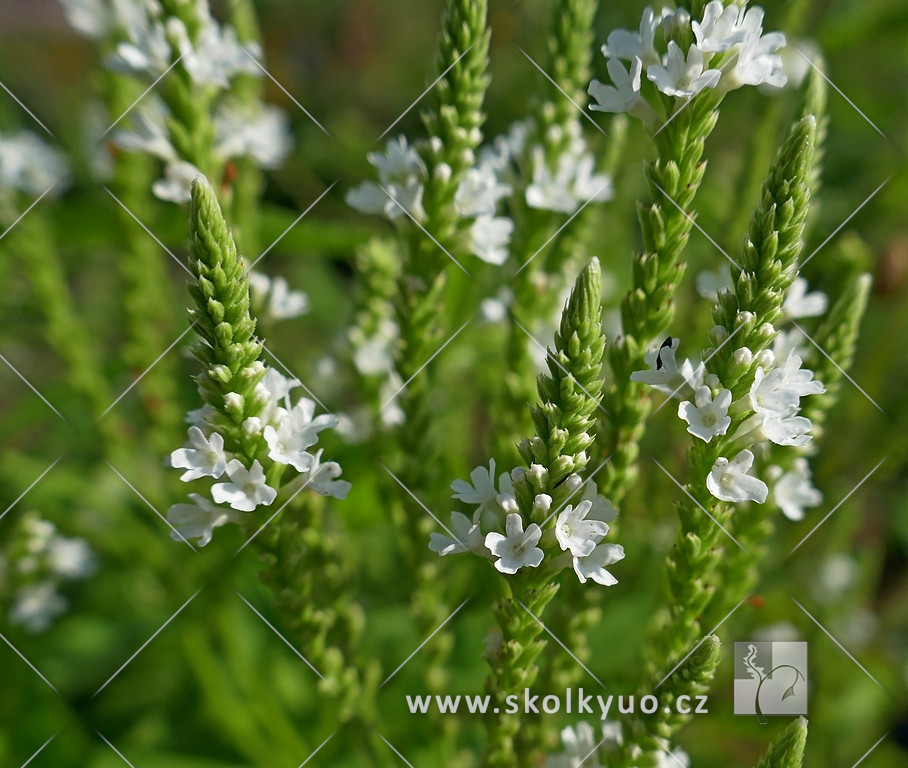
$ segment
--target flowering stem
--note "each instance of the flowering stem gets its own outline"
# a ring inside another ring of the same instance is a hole
[[[453,197],[465,171],[473,165],[474,153],[481,140],[482,104],[488,82],[487,68],[489,36],[486,0],[447,0],[436,67],[443,75],[433,89],[436,105],[422,117],[430,137],[423,156],[428,171],[423,198],[425,214],[424,227],[442,247],[457,258],[463,249],[457,245],[458,216]],[[430,437],[431,409],[429,398],[432,371],[422,369],[444,340],[441,311],[446,283],[445,269],[454,268],[433,240],[413,226],[404,254],[402,268],[398,276],[394,307],[399,336],[394,367],[406,388],[397,396],[405,420],[397,435],[398,478],[410,491],[430,504],[438,475],[435,442]],[[451,613],[443,598],[443,585],[437,561],[424,562],[425,543],[431,528],[431,519],[421,510],[408,510],[398,501],[391,510],[402,536],[404,555],[414,582],[413,606],[421,631],[434,632]],[[431,691],[442,690],[448,677],[443,665],[453,643],[449,635],[440,632],[434,639],[426,666],[426,681]],[[447,738],[455,726],[454,719],[442,720]]]
[[[540,374],[537,383],[540,404],[530,409],[537,435],[521,442],[519,450],[528,467],[540,466],[544,470],[533,475],[526,471],[514,479],[516,501],[527,518],[533,519],[534,500],[538,494],[550,495],[553,510],[564,504],[576,490],[566,489],[563,481],[571,474],[583,472],[588,463],[587,449],[593,442],[594,416],[601,397],[604,343],[601,326],[601,274],[598,260],[593,259],[578,277],[555,337],[555,350],[550,353],[548,374]],[[550,565],[520,571],[510,580],[504,581],[502,598],[493,605],[502,640],[486,654],[492,669],[485,687],[501,713],[505,713],[507,696],[521,693],[535,681],[538,671],[534,662],[546,643],[541,637],[543,613],[560,586],[553,579],[555,571]],[[541,746],[541,729],[520,722],[516,714],[502,714],[486,721],[488,737],[485,765],[496,768],[521,764]],[[546,530],[554,525],[552,515],[534,521]]]
[[[686,268],[681,256],[693,224],[692,204],[705,172],[705,162],[701,161],[705,141],[714,128],[718,116],[716,96],[708,91],[698,95],[653,137],[658,157],[645,165],[645,174],[650,190],[650,201],[637,206],[644,248],[633,260],[633,287],[625,297],[621,307],[623,336],[609,349],[614,382],[606,398],[610,405],[609,429],[601,447],[611,459],[603,471],[603,492],[618,506],[633,484],[637,471],[638,445],[644,431],[644,422],[650,410],[650,401],[643,386],[630,380],[631,374],[643,366],[643,357],[650,343],[670,326],[674,313],[673,296]]]
[[[144,222],[150,222],[154,209],[147,193],[154,178],[156,160],[136,153],[118,153],[113,185],[116,195],[130,213],[117,206],[121,234],[126,244],[125,253],[117,260],[123,284],[127,340],[123,349],[123,360],[136,376],[145,371],[137,387],[143,406],[151,421],[150,442],[161,452],[168,450],[173,433],[181,419],[177,393],[175,356],[165,355],[150,370],[146,370],[157,358],[174,336],[173,321],[167,302],[161,301],[157,290],[149,290],[149,285],[162,290],[168,285],[167,266],[160,249],[132,219],[130,212]],[[115,73],[106,73],[106,93],[110,114],[120,114],[130,106],[140,92],[132,80]]]
[[[524,405],[533,399],[532,377],[535,360],[529,347],[536,342],[528,338],[524,329],[532,333],[539,320],[551,317],[557,308],[553,300],[563,292],[565,267],[581,263],[586,260],[586,249],[571,233],[583,223],[575,221],[564,232],[556,234],[564,222],[564,216],[554,212],[530,207],[518,198],[513,201],[515,221],[519,222],[510,248],[521,266],[510,282],[514,295],[509,307],[510,319],[506,352],[506,372],[503,378],[494,454],[503,458],[514,453],[514,444],[527,430]],[[598,4],[598,0],[560,0],[553,6],[552,23],[553,33],[542,68],[567,96],[557,92],[552,99],[543,101],[532,111],[540,116],[527,141],[528,149],[541,144],[545,163],[553,175],[557,173],[559,160],[580,127],[578,114],[574,104],[583,102],[590,77],[593,31],[592,24]]]

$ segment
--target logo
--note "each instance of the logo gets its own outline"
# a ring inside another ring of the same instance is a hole
[[[760,723],[767,724],[766,716],[791,716],[807,714],[807,642],[735,642],[734,695],[734,715],[756,715]]]

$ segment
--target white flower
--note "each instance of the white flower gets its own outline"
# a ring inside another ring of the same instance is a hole
[[[342,469],[338,463],[333,461],[321,462],[322,450],[318,450],[312,457],[312,461],[307,473],[300,476],[307,488],[322,496],[330,496],[340,499],[345,499],[352,486],[348,481],[336,479],[342,474]]]
[[[416,150],[409,146],[405,136],[400,136],[387,142],[385,155],[373,152],[368,155],[369,162],[377,169],[379,177],[383,184],[389,183],[392,179],[416,175],[424,175],[426,171],[425,165]]]
[[[456,191],[454,200],[456,209],[461,216],[472,217],[483,215],[494,215],[499,200],[512,192],[509,185],[500,183],[491,164],[482,164],[468,170],[465,174]]]
[[[753,383],[750,390],[749,396],[752,409],[763,416],[783,418],[796,412],[799,406],[799,395],[797,391],[784,385],[784,371],[778,368],[771,370],[768,375],[761,365],[755,370]]]
[[[811,440],[809,433],[812,427],[811,421],[807,418],[799,416],[782,416],[770,414],[764,416],[760,427],[760,431],[764,438],[777,445],[786,446],[802,446]]]
[[[110,10],[106,0],[60,0],[67,21],[74,30],[87,37],[94,38],[100,38],[107,34],[110,28],[109,14]]]
[[[718,499],[733,502],[755,501],[759,503],[765,502],[768,494],[768,487],[764,482],[748,473],[754,462],[754,454],[748,450],[743,450],[730,462],[724,457],[718,458],[706,480],[707,489]]]
[[[703,51],[712,53],[725,51],[734,45],[743,41],[745,34],[745,30],[739,26],[739,17],[743,19],[744,10],[735,5],[726,6],[719,0],[712,0],[705,6],[702,22],[693,21],[691,26],[695,36],[697,46]]]
[[[744,85],[765,85],[778,88],[783,87],[787,81],[783,71],[782,58],[775,53],[785,45],[785,36],[780,31],[761,36],[762,26],[756,26],[746,32],[744,39],[738,47],[733,68],[725,68],[722,87],[728,91]],[[758,25],[762,20],[763,9],[756,7],[749,9],[747,16],[758,16]]]
[[[121,149],[132,152],[140,152],[152,155],[168,162],[175,162],[179,159],[177,153],[171,143],[166,125],[169,114],[163,102],[154,98],[149,98],[147,104],[143,104],[143,108],[132,114],[133,130],[119,130],[114,133],[113,140]]]
[[[819,505],[822,501],[822,494],[812,485],[810,468],[806,459],[799,456],[794,462],[791,470],[781,476],[776,482],[773,488],[774,500],[789,520],[798,521],[803,519],[805,515],[805,508]]]
[[[696,288],[699,295],[713,303],[718,303],[720,293],[732,287],[732,281],[730,273],[727,269],[721,268],[715,271],[704,270],[697,275],[696,280]]]
[[[314,416],[316,403],[308,398],[301,397],[290,412],[294,427],[303,436],[303,440],[307,441],[310,446],[315,444],[318,439],[317,434],[326,429],[337,427],[337,417],[333,414],[322,414],[318,416]]]
[[[277,107],[270,105],[253,107],[229,102],[219,106],[214,118],[216,153],[224,159],[240,156],[251,156],[263,169],[277,169],[292,150],[293,142],[286,113]]]
[[[233,509],[215,506],[209,499],[193,493],[188,495],[193,504],[177,504],[170,507],[167,513],[167,521],[176,529],[169,534],[174,541],[196,539],[198,547],[204,547],[211,541],[214,528],[220,527],[229,522],[240,522],[243,516]]]
[[[573,557],[573,568],[580,582],[585,583],[588,578],[603,586],[610,586],[619,582],[605,567],[618,562],[625,557],[624,549],[621,545],[606,543],[599,543],[590,554],[584,557]]]
[[[642,60],[636,57],[631,60],[628,70],[618,59],[610,59],[607,64],[607,69],[614,86],[606,85],[597,80],[593,80],[588,87],[588,93],[598,103],[589,105],[591,110],[614,113],[632,112],[636,106],[643,102],[641,91]]]
[[[276,403],[281,401],[285,401],[285,405],[289,410],[289,395],[292,390],[301,386],[301,382],[297,379],[293,378],[289,378],[280,373],[276,368],[268,367],[264,376],[258,386],[267,395],[269,399]]]
[[[527,186],[525,193],[527,205],[532,208],[568,213],[572,212],[576,206],[576,201],[571,188],[572,175],[569,167],[563,166],[557,174],[553,174],[546,163],[542,147],[535,147],[533,161],[534,169],[532,182]]]
[[[252,303],[259,309],[257,313],[260,317],[263,315],[272,321],[277,321],[294,318],[305,314],[309,308],[309,298],[303,291],[291,291],[287,280],[281,276],[277,276],[273,279],[262,273],[250,270],[249,279]]]
[[[660,347],[650,349],[643,358],[650,370],[632,372],[631,381],[644,383],[671,397],[681,398],[686,397],[702,384],[705,372],[702,362],[695,367],[689,359],[685,359],[679,367],[676,360],[676,353],[680,339],[668,337]]]
[[[202,175],[198,168],[190,162],[177,161],[169,164],[165,167],[164,178],[155,181],[152,185],[152,193],[161,200],[177,203],[189,202],[191,195],[191,186],[193,181]]]
[[[732,400],[731,390],[721,389],[713,399],[709,386],[701,386],[695,392],[695,403],[685,401],[679,404],[678,416],[688,423],[687,431],[708,443],[715,437],[726,433],[731,423],[731,419],[728,415],[728,409]]]
[[[188,431],[190,447],[178,449],[172,452],[170,457],[171,467],[189,470],[181,475],[181,481],[188,482],[206,476],[217,478],[223,474],[227,467],[228,457],[224,450],[224,441],[222,436],[215,432],[207,439],[199,426],[191,426]]]
[[[417,178],[408,178],[402,183],[392,183],[388,185],[388,194],[383,193],[387,199],[383,209],[384,214],[392,221],[398,218],[407,214],[417,221],[424,221],[426,214],[422,202],[424,188],[422,183]]]
[[[514,228],[513,222],[508,217],[497,217],[482,215],[475,219],[470,229],[471,251],[484,262],[498,266],[504,264],[508,257],[507,246]]]
[[[808,293],[808,282],[802,277],[796,277],[785,296],[782,309],[788,319],[795,319],[822,315],[826,310],[828,302],[826,295],[820,291]]]
[[[234,509],[242,511],[253,511],[258,505],[270,505],[277,496],[277,491],[266,484],[264,471],[259,461],[254,459],[252,466],[248,470],[239,459],[233,459],[227,465],[226,469],[231,482],[214,484],[211,489],[212,497],[216,503],[227,503]]]
[[[593,727],[587,723],[581,721],[574,727],[565,727],[561,732],[561,739],[564,750],[564,757],[567,761],[567,766],[583,766],[583,768],[597,768],[599,763],[594,753],[599,745]]]
[[[269,449],[268,457],[279,464],[289,465],[301,472],[307,471],[311,465],[313,456],[305,450],[316,442],[308,440],[309,433],[296,429],[293,419],[289,415],[282,419],[277,429],[271,425],[264,426],[263,436]]]
[[[214,85],[224,89],[228,88],[230,79],[239,74],[262,76],[261,71],[239,42],[236,32],[232,27],[219,25],[206,13],[194,42],[190,40],[185,26],[180,19],[172,17],[167,20],[167,31],[176,42],[182,57],[181,62],[195,83],[202,85]],[[261,56],[261,51],[256,43],[246,44],[251,56]]]
[[[128,74],[138,73],[158,77],[171,65],[174,59],[164,26],[157,21],[151,22],[146,16],[137,18],[128,28],[129,40],[121,42],[117,45],[113,54],[107,58],[107,66],[117,72]]]
[[[367,337],[359,327],[351,328],[350,337],[354,347],[353,362],[358,372],[366,376],[376,375],[389,372],[392,368],[392,360],[393,349],[399,335],[398,324],[389,318],[382,318],[372,336]]]
[[[55,185],[54,194],[59,194],[69,184],[70,172],[68,163],[61,153],[47,144],[37,135],[29,131],[20,131],[9,135],[0,136],[0,190],[12,189],[35,195],[46,193],[51,186]]]
[[[498,494],[495,484],[495,460],[490,458],[489,468],[477,467],[470,474],[471,483],[458,479],[452,482],[451,487],[454,492],[453,497],[469,504],[488,505],[495,501]]]
[[[575,508],[570,504],[560,513],[557,519],[555,529],[556,538],[563,550],[569,550],[574,557],[585,557],[591,554],[597,543],[608,533],[609,527],[606,523],[593,519],[586,519],[592,508],[592,501],[582,501]]]
[[[497,559],[495,563],[496,569],[503,573],[513,574],[523,567],[537,567],[543,559],[543,551],[536,546],[542,534],[540,527],[535,523],[531,523],[524,533],[523,520],[518,513],[507,514],[506,523],[506,536],[496,532],[489,532],[485,538],[485,546]]]
[[[606,43],[601,50],[603,55],[609,58],[620,58],[630,60],[637,58],[648,64],[658,62],[658,56],[654,47],[654,40],[655,32],[662,20],[665,11],[655,15],[651,7],[645,7],[638,32],[632,32],[622,29],[617,29],[610,32]]]
[[[607,523],[612,522],[618,515],[617,511],[610,500],[598,494],[597,486],[589,479],[585,484],[581,499],[584,502],[588,502],[592,505],[587,517],[590,520],[595,520]]]
[[[483,539],[479,524],[475,523],[462,513],[455,511],[451,513],[450,532],[454,537],[436,532],[430,533],[429,549],[441,556],[469,551],[480,552],[484,546]]]
[[[13,624],[20,624],[28,633],[38,633],[47,629],[51,625],[52,620],[64,612],[67,606],[67,601],[56,591],[56,584],[52,581],[44,581],[37,584],[28,585],[19,590],[9,614],[9,621]]]
[[[358,186],[347,191],[345,201],[353,208],[363,213],[374,214],[384,213],[386,206],[390,201],[386,193],[376,184],[372,182],[363,182]]]
[[[48,565],[55,574],[66,579],[81,579],[90,575],[95,570],[95,560],[90,547],[87,542],[81,539],[62,537],[58,536],[51,540],[48,550]]]
[[[722,75],[718,69],[708,69],[704,71],[704,60],[703,51],[695,45],[691,45],[686,58],[675,40],[670,40],[667,52],[662,64],[652,64],[647,69],[647,78],[655,84],[659,90],[667,95],[677,97],[691,97],[708,87],[715,87]]]

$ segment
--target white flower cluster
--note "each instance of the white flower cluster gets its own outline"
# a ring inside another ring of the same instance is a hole
[[[213,152],[215,161],[224,162],[236,157],[249,157],[265,169],[277,168],[290,151],[292,144],[287,117],[283,111],[271,105],[241,103],[230,97],[230,80],[238,75],[262,76],[262,72],[254,59],[263,55],[256,43],[240,44],[234,29],[213,20],[206,3],[195,3],[196,23],[192,37],[182,19],[166,16],[157,0],[130,2],[123,0],[64,0],[64,9],[72,26],[87,37],[112,39],[116,44],[105,63],[109,68],[120,73],[153,80],[165,72],[178,57],[195,85],[218,91],[213,118],[215,134]],[[180,203],[189,201],[191,181],[202,172],[187,158],[180,155],[171,138],[171,115],[164,103],[154,94],[148,94],[130,115],[133,130],[117,130],[113,139],[123,150],[147,153],[165,162],[164,176],[154,183],[152,190],[159,199]]]
[[[250,289],[250,297],[252,314],[265,323],[271,323],[295,318],[305,314],[309,309],[309,298],[304,292],[291,290],[287,281],[284,277],[279,276],[272,278],[263,273],[251,270],[248,274]]]
[[[766,501],[770,490],[765,482],[750,474],[756,457],[750,448],[762,444],[802,447],[809,442],[812,425],[809,419],[799,415],[801,397],[826,392],[821,382],[814,380],[812,371],[802,368],[802,358],[794,351],[780,348],[764,350],[755,355],[746,346],[733,351],[734,364],[744,369],[753,368],[753,381],[746,395],[733,402],[733,391],[724,387],[715,374],[706,374],[705,366],[688,359],[678,362],[676,355],[679,339],[669,337],[660,347],[651,349],[645,357],[649,370],[634,372],[631,377],[679,400],[678,415],[687,425],[687,431],[705,443],[726,435],[736,417],[739,423],[733,435],[725,438],[735,454],[733,459],[719,457],[705,481],[708,489],[715,498],[731,502]],[[805,459],[797,459],[789,472],[783,474],[778,467],[770,468],[771,479],[775,480],[774,500],[789,520],[803,519],[805,507],[818,505],[822,497],[811,484],[809,467]],[[727,329],[717,327],[712,333],[714,339],[728,338]],[[753,320],[751,313],[741,313],[739,321],[748,322]],[[801,285],[792,288],[796,292],[804,292]],[[776,355],[784,350],[784,358]]]
[[[492,560],[496,569],[504,574],[513,574],[525,567],[539,567],[547,551],[556,553],[552,567],[555,572],[572,565],[581,584],[590,579],[604,586],[614,585],[618,580],[605,568],[624,558],[623,546],[602,542],[609,529],[608,523],[618,515],[610,501],[598,495],[592,482],[585,485],[579,503],[550,512],[552,497],[546,494],[537,494],[533,502],[533,514],[548,515],[542,525],[531,523],[526,527],[515,496],[513,483],[528,474],[539,480],[545,479],[546,469],[536,464],[528,470],[521,467],[500,475],[496,487],[494,458],[487,467],[477,467],[471,474],[471,482],[457,480],[452,483],[453,498],[476,507],[471,518],[458,511],[451,512],[449,535],[432,532],[428,548],[442,556],[468,551]],[[571,474],[563,483],[569,494],[576,494],[584,484],[578,474]],[[545,525],[554,518],[554,526]]]
[[[726,5],[719,0],[711,0],[704,9],[702,19],[693,21],[688,10],[664,8],[658,13],[648,6],[644,11],[638,31],[618,29],[611,32],[603,49],[612,86],[593,80],[588,91],[596,102],[590,109],[615,113],[627,112],[649,124],[658,124],[655,93],[648,97],[645,88],[648,80],[658,92],[677,99],[688,99],[708,88],[724,93],[746,85],[764,85],[779,88],[786,84],[781,56],[777,53],[785,44],[785,37],[781,32],[763,33],[764,10],[758,6],[747,8],[734,4]]]
[[[68,162],[63,154],[43,141],[41,137],[30,131],[24,130],[0,136],[0,192],[9,191],[21,191],[33,196],[43,194],[53,186],[53,194],[58,194],[63,191],[70,181],[70,170]]]
[[[610,177],[595,172],[595,157],[587,148],[579,123],[571,123],[566,138],[560,126],[552,126],[549,138],[554,144],[564,141],[565,148],[554,162],[548,162],[542,144],[527,145],[532,126],[527,120],[513,124],[508,132],[480,150],[476,162],[465,174],[456,191],[454,201],[457,212],[464,219],[472,219],[469,229],[469,250],[486,263],[502,266],[508,257],[508,248],[514,229],[512,218],[499,212],[502,201],[516,194],[522,194],[527,207],[569,214],[588,201],[605,201],[613,195]],[[350,206],[364,213],[381,214],[393,222],[408,215],[421,224],[424,220],[423,196],[428,171],[420,155],[420,147],[409,146],[405,137],[389,140],[385,154],[370,153],[368,159],[378,172],[378,182],[364,182],[347,193],[346,200]],[[434,152],[441,151],[434,137],[428,147]],[[435,172],[450,174],[450,169],[442,165]]]
[[[600,753],[611,754],[623,741],[622,731],[620,723],[604,718],[601,720],[602,738],[598,737],[593,727],[587,723],[582,721],[573,727],[565,727],[561,732],[562,751],[545,756],[544,768],[603,768],[600,758]],[[686,752],[677,747],[670,752],[662,751],[655,753],[655,768],[690,768],[690,759]]]
[[[68,602],[58,591],[59,586],[66,581],[88,578],[95,570],[95,560],[88,543],[81,539],[64,537],[58,533],[54,524],[33,513],[27,513],[24,517],[7,545],[0,553],[0,598],[10,599],[9,622],[22,626],[27,632],[36,633],[46,630],[54,619],[66,610]]]
[[[283,488],[291,492],[303,486],[321,495],[345,499],[351,484],[338,478],[343,470],[335,461],[321,461],[322,450],[309,451],[318,441],[318,432],[337,426],[338,418],[329,414],[315,416],[315,403],[304,396],[292,403],[290,392],[301,385],[298,380],[285,377],[276,370],[258,364],[252,375],[265,371],[263,379],[255,386],[254,396],[261,409],[260,416],[247,418],[242,425],[243,432],[252,441],[261,443],[268,459],[254,459],[250,466],[226,450],[224,438],[217,430],[218,413],[209,404],[189,414],[188,444],[170,454],[170,466],[185,470],[180,479],[187,483],[204,477],[219,480],[210,487],[210,499],[197,493],[188,494],[192,504],[177,504],[168,509],[167,518],[174,528],[173,539],[198,539],[199,547],[210,543],[214,529],[230,522],[241,522],[242,514],[273,503],[279,494],[272,477],[279,477],[287,466],[293,468],[298,474]],[[225,410],[242,412],[242,395],[230,392],[225,398]]]

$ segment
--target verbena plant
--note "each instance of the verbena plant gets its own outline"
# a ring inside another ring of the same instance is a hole
[[[203,0],[64,0],[68,21],[96,45],[109,144],[93,167],[117,207],[123,365],[143,369],[178,335],[175,324],[147,286],[168,282],[160,253],[134,222],[154,216],[155,199],[181,207],[188,220],[188,317],[195,395],[173,357],[162,357],[137,380],[145,448],[171,468],[159,475],[171,538],[195,549],[233,540],[258,552],[257,568],[282,629],[318,676],[314,721],[345,732],[338,759],[383,764],[407,746],[384,736],[382,689],[400,670],[382,649],[369,649],[367,620],[381,590],[359,578],[378,548],[394,551],[381,576],[408,599],[416,634],[425,639],[419,684],[432,695],[457,690],[458,636],[449,623],[469,582],[490,607],[488,636],[471,653],[482,658],[489,708],[480,737],[458,717],[433,716],[431,757],[438,765],[647,767],[691,764],[677,740],[692,717],[673,705],[713,690],[723,652],[721,625],[761,582],[775,530],[822,503],[810,469],[854,354],[871,278],[845,265],[829,292],[815,291],[799,272],[827,125],[824,79],[785,62],[786,35],[765,31],[762,8],[718,0],[672,9],[645,8],[636,30],[616,29],[596,41],[596,0],[552,0],[547,52],[537,66],[553,81],[502,134],[485,141],[490,37],[487,0],[446,0],[432,86],[422,105],[422,124],[367,155],[375,176],[344,190],[350,208],[388,220],[345,254],[355,269],[351,326],[300,357],[336,389],[333,414],[266,347],[266,331],[310,311],[316,287],[260,273],[264,172],[282,165],[294,146],[286,114],[263,100],[265,69],[252,3],[237,0],[219,22]],[[65,364],[73,397],[99,419],[89,429],[92,448],[112,466],[129,461],[127,427],[58,258],[50,219],[39,210],[19,224],[15,214],[27,196],[66,192],[70,162],[31,132],[0,134],[0,213],[42,316],[46,341]],[[691,258],[689,243],[711,167],[709,141],[734,90],[759,87],[767,101],[786,88],[796,105],[775,146],[751,159],[763,181],[756,199],[745,231],[723,235],[740,243],[695,277],[700,305],[683,288]],[[637,598],[646,601],[648,627],[629,683],[640,699],[658,690],[660,708],[570,724],[508,711],[508,701],[530,689],[553,693],[583,683],[603,621]],[[30,511],[0,549],[0,593],[7,622],[40,633],[65,611],[65,582],[101,576],[90,548]],[[232,740],[249,760],[267,760],[269,734],[290,755],[298,739],[277,708],[254,715]],[[632,140],[645,156],[635,235],[619,225],[627,151]],[[808,722],[800,717],[778,734],[758,766],[803,766]],[[485,336],[451,362],[435,361],[472,323]],[[661,478],[679,491],[670,530],[650,507],[667,504]],[[665,407],[658,456],[644,455],[645,432]],[[217,647],[215,630],[186,643],[195,662]],[[197,668],[209,706],[217,713],[218,688]],[[661,581],[637,578],[657,551]],[[299,740],[311,750],[325,746],[312,729]],[[476,397],[451,394],[469,381]],[[175,469],[189,493],[178,499]],[[468,480],[454,478],[479,459]]]

